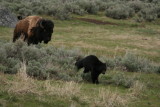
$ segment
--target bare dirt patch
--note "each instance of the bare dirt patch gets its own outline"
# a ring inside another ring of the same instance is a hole
[[[82,18],[76,18],[76,19],[88,22],[100,25],[118,25],[118,24],[110,22],[102,21],[94,19]]]

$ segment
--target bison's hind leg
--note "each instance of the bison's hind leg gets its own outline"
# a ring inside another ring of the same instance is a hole
[[[19,31],[18,33],[14,33],[13,40],[14,43],[20,36],[21,34]]]
[[[18,39],[20,39],[24,41],[28,40],[27,39],[27,34],[22,32],[17,32],[19,33],[14,34],[13,38],[13,42],[14,42]]]

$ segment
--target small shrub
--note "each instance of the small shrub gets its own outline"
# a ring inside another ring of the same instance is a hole
[[[42,8],[44,7],[40,7],[36,6],[38,7],[33,7],[33,10],[36,10],[32,12],[35,14],[39,14],[40,15],[45,13],[44,9]]]
[[[123,57],[119,56],[117,56],[113,59],[116,66],[114,67],[119,68],[121,68],[119,69],[125,70],[123,64]]]
[[[123,62],[122,62],[124,66],[125,66],[127,70],[132,72],[137,71],[138,71],[139,61],[138,62],[138,57],[130,53],[127,53],[123,58]]]
[[[95,4],[99,7],[99,11],[105,11],[106,7],[106,6],[108,2],[107,3],[103,1],[97,0],[95,0]]]
[[[116,66],[115,60],[111,59],[112,58],[107,58],[106,61],[107,68],[108,70],[111,69],[115,68]]]
[[[0,72],[4,72],[3,73],[7,71],[7,67],[3,65],[0,65]]]
[[[55,16],[56,17],[61,20],[63,20],[70,19],[70,15],[69,11],[68,11],[63,7],[58,7],[56,11]]]
[[[19,8],[18,14],[25,16],[33,15],[32,14],[32,10],[25,8],[21,8],[20,10]]]
[[[94,1],[82,0],[81,1],[77,1],[76,4],[78,5],[88,13],[91,14],[97,14],[97,13],[99,10],[98,4],[97,6],[96,3]]]
[[[1,52],[0,57],[1,60],[0,61],[1,64],[7,57],[5,49],[1,48],[0,49],[0,54]]]
[[[35,60],[40,60],[40,58],[44,58],[47,57],[47,53],[46,52],[42,50],[37,48],[38,47],[32,46],[28,46],[30,47],[23,47],[21,51],[22,51],[22,54],[24,58],[26,61]]]
[[[124,67],[126,67],[127,70],[133,72],[146,72],[151,73],[149,72],[157,73],[158,71],[158,66],[157,66],[153,64],[148,60],[147,59],[136,56],[135,55],[130,53],[126,53],[126,54],[123,58],[122,63]]]
[[[122,57],[120,56],[114,58],[114,59],[109,58],[105,58],[106,60],[106,62],[108,69],[116,69],[126,71],[135,72],[139,72],[154,73],[158,73],[159,71],[159,66],[153,63],[149,60],[148,59],[137,56],[134,54],[129,52],[127,53]]]
[[[96,2],[90,2],[90,4],[87,8],[86,6],[86,11],[91,14],[97,14],[97,13],[99,10],[98,4],[97,6],[95,3]]]
[[[123,86],[128,88],[132,87],[136,79],[135,77],[130,77],[121,72],[117,72],[117,73],[113,75],[112,80],[114,84]]]
[[[144,8],[144,3],[142,1],[136,0],[137,1],[132,1],[128,2],[129,7],[133,8],[135,12],[136,13],[140,11],[140,10]]]
[[[85,81],[90,82],[92,82],[91,75],[90,71],[89,73],[85,73],[81,74],[81,78]]]
[[[156,9],[157,13],[157,17],[160,18],[160,1],[158,4],[157,2]]]
[[[106,16],[116,19],[126,19],[133,16],[134,12],[133,9],[128,6],[122,4],[118,4],[114,6],[112,6],[106,9],[105,14]]]
[[[83,15],[87,12],[85,10],[78,5],[76,4],[71,3],[68,3],[65,5],[65,9],[74,14],[81,15]]]
[[[144,7],[146,8],[141,9],[141,10],[138,14],[138,18],[140,18],[136,20],[139,21],[139,22],[142,21],[149,21],[150,22],[156,20],[158,16],[157,11],[155,7],[155,5],[153,5],[149,4]]]
[[[27,74],[32,77],[35,77],[39,79],[47,79],[47,75],[48,76],[46,71],[45,68],[46,67],[43,67],[41,63],[34,60],[28,62],[27,70]]]
[[[5,73],[12,74],[16,74],[18,69],[19,69],[20,65],[20,60],[12,58],[8,58],[4,63],[4,64],[6,67],[5,71],[3,72]]]

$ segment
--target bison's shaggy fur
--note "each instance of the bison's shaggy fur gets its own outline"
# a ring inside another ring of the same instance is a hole
[[[42,42],[43,41],[45,42],[43,43],[47,43],[51,40],[52,32],[53,34],[54,23],[52,21],[43,19],[42,17],[36,16],[29,16],[19,21],[16,25],[16,26],[14,30],[13,41],[14,43],[17,39],[22,38],[25,42],[26,40],[28,44],[37,44]]]

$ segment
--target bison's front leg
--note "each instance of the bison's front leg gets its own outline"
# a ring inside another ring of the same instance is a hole
[[[28,45],[33,44],[38,44],[38,40],[37,40],[36,36],[32,35],[33,36],[30,36],[27,40]]]

